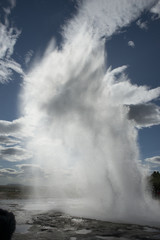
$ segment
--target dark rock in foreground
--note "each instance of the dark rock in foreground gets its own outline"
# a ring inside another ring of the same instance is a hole
[[[13,240],[36,240],[34,239],[43,240],[78,240],[82,239],[93,240],[126,240],[130,239],[137,240],[156,240],[160,239],[160,228],[145,226],[129,224],[109,223],[111,222],[74,217],[58,212],[50,212],[48,213],[38,214],[33,216],[32,222],[27,223],[27,230],[22,233],[18,233],[18,232],[14,234]]]

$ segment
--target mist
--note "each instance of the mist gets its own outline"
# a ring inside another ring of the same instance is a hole
[[[35,174],[34,185],[47,186],[51,195],[62,200],[61,209],[76,215],[118,221],[142,222],[147,221],[156,222],[159,216],[157,212],[158,204],[154,203],[146,192],[146,186],[144,172],[139,161],[139,149],[137,140],[138,132],[135,120],[129,118],[130,105],[138,105],[148,103],[160,96],[160,88],[150,89],[145,86],[133,85],[125,73],[127,66],[123,66],[113,69],[107,64],[107,55],[105,46],[107,38],[123,27],[128,25],[140,15],[142,11],[149,9],[154,1],[118,1],[101,1],[97,5],[97,1],[86,1],[79,3],[79,11],[63,28],[62,32],[63,40],[61,48],[57,47],[56,40],[53,38],[41,59],[37,59],[24,79],[21,95],[21,112],[26,122],[30,137],[26,143],[26,147],[33,155],[33,163],[41,167],[43,173]],[[80,207],[72,207],[70,199],[80,199]]]

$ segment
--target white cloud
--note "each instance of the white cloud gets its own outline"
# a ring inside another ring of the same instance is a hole
[[[27,160],[31,158],[32,156],[31,154],[21,147],[17,146],[7,147],[0,146],[0,159],[11,162],[17,162]]]
[[[148,29],[148,25],[147,27],[148,22],[146,21],[142,21],[140,18],[136,23],[139,28],[146,30]]]
[[[152,174],[154,172],[152,171],[157,171],[158,168],[159,170],[160,164],[160,156],[154,156],[152,157],[151,157],[144,159],[144,163],[143,164],[145,168],[148,172],[146,176],[148,176]]]
[[[24,121],[24,118],[20,118],[20,119],[13,120],[12,122],[8,121],[0,120],[0,135],[1,133],[0,140],[0,159],[2,159],[10,162],[25,161],[31,158],[32,158],[32,154],[28,151],[21,146],[23,146],[26,139],[32,135],[32,133],[31,128],[28,128],[26,118]]]
[[[21,132],[22,126],[22,121],[23,121],[21,117],[20,119],[18,119],[11,121],[0,120],[0,133],[3,134],[11,135],[12,134],[16,134],[20,132]]]
[[[141,128],[144,127],[149,127],[155,125],[159,125],[160,123],[160,107],[152,103],[148,103],[150,104],[146,104],[130,105],[129,108],[129,119],[133,119],[135,122],[137,127]]]
[[[144,159],[146,160],[144,161],[155,164],[160,164],[160,156],[155,156],[153,157]]]
[[[154,14],[154,18],[160,18],[160,1],[158,1],[156,5],[151,8],[150,12]]]
[[[0,120],[0,134],[5,135],[6,135],[21,139],[21,138],[23,139],[28,137],[32,135],[33,134],[32,130],[32,126],[30,126],[26,123],[30,120],[26,118],[21,117],[23,118],[16,119],[12,121]]]
[[[74,19],[70,21],[67,27],[64,27],[64,37],[70,41],[78,32],[80,30],[85,26],[86,30],[90,32],[94,37],[110,36],[116,31],[122,27],[129,25],[132,21],[139,17],[142,12],[146,9],[148,9],[152,6],[155,1],[149,0],[139,0],[141,1],[131,0],[133,1],[124,0],[118,1],[120,0],[100,0],[98,5],[96,0],[85,0],[80,8],[78,15]]]
[[[34,53],[33,50],[29,50],[26,54],[25,57],[25,61],[26,65],[30,62],[32,57]]]
[[[1,135],[0,138],[0,144],[3,145],[9,146],[13,145],[20,144],[20,140],[14,137],[14,138],[10,136],[5,135]]]
[[[135,47],[135,43],[133,41],[129,41],[128,43],[128,47],[129,46],[133,48]]]
[[[8,168],[1,168],[0,171],[0,177],[4,176],[2,177],[13,176],[14,177],[19,175],[21,172],[14,169]]]

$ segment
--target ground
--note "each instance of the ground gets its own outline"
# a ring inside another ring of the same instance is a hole
[[[0,187],[0,204],[1,208],[11,211],[15,214],[17,224],[16,225],[16,230],[13,236],[13,240],[69,240],[109,240],[130,240],[128,239],[137,240],[160,240],[160,227],[149,226],[130,224],[115,223],[93,219],[83,218],[72,216],[64,213],[57,210],[46,210],[40,211],[35,209],[36,205],[34,205],[31,199],[29,201],[28,197],[30,192],[29,188],[20,187],[14,186],[10,186],[4,187]],[[30,203],[32,207],[28,208],[28,203]]]
[[[130,239],[137,240],[153,240],[160,239],[160,228],[145,226],[126,224],[112,223],[104,221],[100,221],[91,219],[80,218],[67,215],[60,212],[56,212],[52,211],[53,212],[49,212],[33,216],[32,221],[28,224],[31,227],[24,233],[15,233],[13,239],[14,240],[21,240],[19,239],[28,240],[32,240],[36,239],[41,240],[49,240],[53,239],[58,240],[80,240],[84,239],[91,240],[98,240],[102,239],[107,240],[126,240]]]

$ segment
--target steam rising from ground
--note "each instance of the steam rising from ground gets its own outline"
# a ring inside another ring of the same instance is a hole
[[[138,16],[141,11],[150,7],[152,1],[102,1],[97,7],[97,1],[85,1],[80,8],[78,15],[65,26],[63,32],[64,40],[62,49],[58,50],[53,39],[42,59],[36,63],[25,79],[22,97],[22,111],[33,137],[27,143],[28,149],[33,152],[34,164],[40,165],[45,172],[37,175],[35,182],[41,185],[46,184],[52,191],[53,195],[66,199],[70,197],[79,197],[87,199],[88,207],[74,212],[78,214],[101,218],[122,220],[139,221],[150,215],[150,211],[155,214],[156,208],[148,210],[149,200],[145,193],[142,170],[138,162],[139,154],[137,143],[137,132],[134,119],[129,120],[128,114],[130,109],[129,105],[144,104],[160,96],[160,88],[150,90],[144,86],[132,85],[125,73],[126,65],[115,69],[106,68],[106,61],[105,42],[101,35],[111,36],[118,28],[127,25]]]

